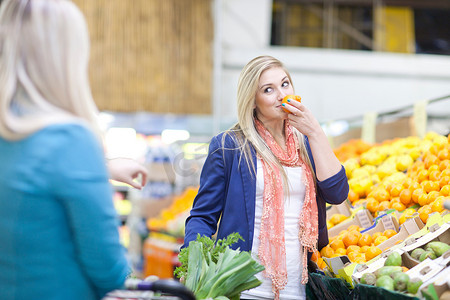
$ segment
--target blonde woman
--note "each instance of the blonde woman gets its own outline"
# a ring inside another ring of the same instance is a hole
[[[89,49],[88,31],[83,15],[72,2],[65,0],[3,0],[0,9],[0,196],[0,299],[100,299],[109,291],[121,287],[130,270],[126,258],[124,249],[119,242],[116,213],[112,203],[112,195],[97,122],[97,110],[91,95],[87,72]]]
[[[239,232],[245,241],[238,242],[234,247],[246,251],[251,251],[254,257],[265,266],[265,271],[257,276],[263,281],[261,286],[243,293],[240,299],[305,299],[305,284],[307,280],[307,260],[312,252],[328,244],[325,202],[337,205],[346,199],[348,192],[348,184],[344,169],[334,154],[320,125],[304,104],[292,100],[283,107],[282,98],[295,92],[290,74],[279,60],[269,56],[262,56],[254,59],[245,66],[240,75],[237,94],[238,114],[238,123],[229,130],[214,137],[211,141],[208,155],[201,174],[199,191],[190,214],[186,222],[185,247],[199,234],[211,237],[216,232],[219,219],[220,223],[216,238],[223,238],[234,232]],[[284,107],[291,113],[286,113]]]

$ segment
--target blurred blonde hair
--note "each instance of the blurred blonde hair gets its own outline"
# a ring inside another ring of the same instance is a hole
[[[86,123],[100,139],[100,130],[97,122],[98,110],[92,98],[88,77],[89,43],[88,29],[83,14],[70,0],[4,0],[0,8],[0,136],[6,139],[13,140],[20,139],[51,124],[73,122]]]
[[[290,74],[280,60],[270,56],[259,56],[250,61],[241,71],[238,83],[237,94],[238,123],[224,133],[224,139],[226,135],[232,136],[237,144],[237,148],[241,150],[241,159],[244,159],[250,170],[252,170],[254,175],[256,174],[256,166],[251,154],[251,144],[264,162],[269,162],[269,166],[277,168],[281,172],[285,185],[287,182],[287,176],[281,164],[269,148],[257,131],[255,125],[255,120],[256,116],[255,111],[256,100],[255,100],[260,78],[263,72],[272,68],[282,68],[288,77],[293,88],[294,86]],[[311,166],[311,162],[307,152],[303,135],[294,128],[293,129],[299,140],[301,158],[309,165],[313,173],[315,173]]]

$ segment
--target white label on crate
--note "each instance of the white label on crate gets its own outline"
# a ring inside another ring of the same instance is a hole
[[[372,223],[369,218],[365,210],[361,210],[357,212],[356,215],[358,218],[361,224],[362,229],[363,228],[367,228],[371,226],[372,224]]]
[[[418,137],[422,138],[425,136],[427,125],[427,113],[426,108],[428,104],[428,100],[424,100],[420,101],[417,101],[414,105],[414,111],[413,116],[415,133]]]
[[[392,220],[392,216],[386,216],[381,219],[383,223],[383,225],[385,229],[386,230],[390,229],[395,231],[396,229]]]
[[[378,113],[374,112],[369,112],[363,115],[363,121],[361,138],[364,141],[370,144],[371,144],[375,143],[376,123],[378,115]]]

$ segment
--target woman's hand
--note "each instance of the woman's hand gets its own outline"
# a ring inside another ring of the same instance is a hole
[[[287,109],[291,112],[288,116],[288,120],[290,121],[290,124],[303,134],[309,138],[316,134],[324,134],[320,124],[309,109],[304,105],[300,102],[296,101],[288,101],[290,102],[283,107]]]
[[[291,112],[288,116],[288,119],[291,125],[308,138],[311,150],[314,160],[316,168],[316,176],[319,181],[322,181],[334,175],[340,171],[342,167],[340,162],[336,157],[320,124],[309,109],[308,109],[301,103],[297,101],[290,101],[284,107]]]
[[[128,184],[137,189],[141,189],[145,185],[147,181],[148,172],[145,167],[134,160],[126,158],[115,158],[108,161],[108,167],[111,179]],[[140,175],[142,176],[141,183],[134,181]]]

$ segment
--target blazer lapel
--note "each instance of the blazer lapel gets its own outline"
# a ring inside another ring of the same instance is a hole
[[[248,167],[246,161],[241,161],[240,169],[241,169],[242,188],[244,193],[244,199],[245,203],[247,220],[248,224],[249,232],[251,233],[249,236],[251,240],[247,242],[250,250],[252,245],[253,240],[254,228],[255,209],[256,187],[256,174],[252,174],[252,171]],[[253,148],[252,151],[252,158],[255,163],[256,168],[256,155]]]

